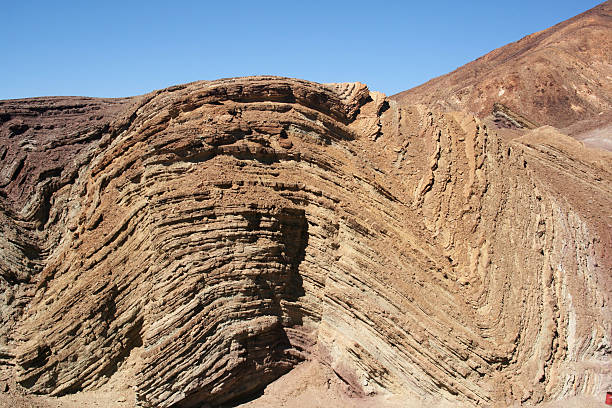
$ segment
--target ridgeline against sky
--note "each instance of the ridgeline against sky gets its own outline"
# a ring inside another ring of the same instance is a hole
[[[452,70],[485,53],[533,32],[544,29],[595,6],[599,2],[588,0],[536,1],[521,0],[508,3],[473,1],[468,4],[454,1],[416,2],[395,1],[382,4],[362,1],[265,2],[128,2],[122,1],[88,2],[66,1],[54,2],[36,1],[3,3],[0,31],[3,62],[0,66],[0,99],[50,95],[79,95],[113,97],[140,94],[174,84],[198,80],[251,75],[275,75],[302,78],[322,83],[356,81],[367,83],[370,88],[390,95],[410,88]]]

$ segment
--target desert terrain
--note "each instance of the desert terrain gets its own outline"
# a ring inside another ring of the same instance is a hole
[[[390,98],[360,83],[321,84],[293,78],[262,76],[192,82],[128,98],[48,97],[0,100],[0,407],[418,407],[482,406],[597,407],[612,388],[612,155],[610,130],[612,97],[611,2],[607,2],[568,21],[497,50],[449,74]]]

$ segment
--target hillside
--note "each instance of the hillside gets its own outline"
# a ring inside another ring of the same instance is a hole
[[[251,77],[191,83],[124,100],[42,98],[0,102],[1,125],[0,246],[0,375],[0,406],[92,406],[111,397],[110,406],[170,407],[234,406],[262,394],[265,387],[280,377],[297,402],[310,385],[318,397],[340,395],[333,406],[385,406],[394,400],[439,401],[466,406],[556,401],[576,396],[597,397],[610,386],[611,283],[612,154],[588,149],[552,128],[541,128],[506,142],[470,114],[433,112],[420,106],[401,105],[358,83],[325,85],[279,77]]]
[[[528,128],[549,125],[579,139],[589,139],[592,145],[612,150],[612,67],[612,2],[608,1],[588,11],[543,31],[532,34],[520,40],[497,49],[465,65],[450,73],[434,79],[422,85],[395,95],[390,98],[406,104],[423,104],[435,110],[470,112],[483,119],[488,117],[500,127]]]

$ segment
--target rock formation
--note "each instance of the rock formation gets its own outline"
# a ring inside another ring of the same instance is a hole
[[[359,83],[326,85],[277,77],[254,77],[192,83],[122,100],[60,98],[1,102],[0,269],[2,324],[0,343],[0,372],[11,373],[26,392],[56,396],[97,389],[119,374],[127,376],[140,407],[183,407],[236,405],[307,359],[320,361],[341,379],[355,396],[400,395],[410,398],[436,397],[469,406],[545,401],[598,393],[610,386],[612,252],[612,154],[591,150],[550,127],[526,131],[519,139],[505,141],[468,113],[439,113],[420,106],[400,105]]]
[[[469,111],[481,118],[509,109],[537,126],[549,125],[563,130],[564,133],[584,139],[596,146],[612,150],[611,128],[612,114],[612,2],[606,1],[595,8],[543,31],[529,35],[518,41],[495,50],[465,65],[450,73],[434,79],[420,86],[394,95],[392,99],[411,104],[422,103],[432,109],[454,111]]]

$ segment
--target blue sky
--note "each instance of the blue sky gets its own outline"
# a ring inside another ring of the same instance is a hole
[[[321,82],[364,82],[371,88],[391,95],[448,72],[496,48],[553,25],[595,6],[599,1],[576,0],[450,1],[238,1],[60,1],[20,1],[2,1],[0,16],[0,99],[48,95],[79,95],[109,97],[136,95],[175,84],[198,80],[247,75],[270,74],[301,78]]]

